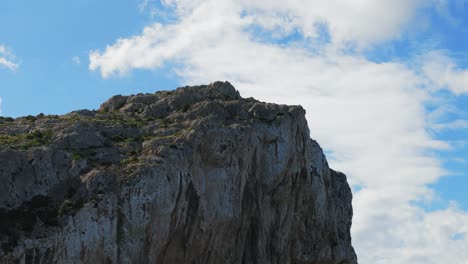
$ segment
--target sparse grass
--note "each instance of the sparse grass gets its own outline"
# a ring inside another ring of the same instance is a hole
[[[170,135],[160,136],[156,136],[153,138],[160,139],[169,139],[176,138],[177,136],[176,134],[172,134]]]
[[[148,124],[152,120],[148,118],[143,119],[138,116],[126,116],[121,114],[117,112],[113,112],[108,114],[102,115],[97,115],[96,117],[74,116],[70,117],[66,117],[65,120],[71,123],[78,122],[87,122],[98,123],[108,125],[125,125],[129,126],[142,127]]]
[[[121,142],[125,141],[125,138],[123,136],[119,135],[112,135],[114,136],[110,136],[109,138],[114,141],[117,142]]]
[[[37,117],[31,115],[27,115],[29,116],[24,117],[24,119],[31,122],[35,122],[37,119]]]
[[[22,134],[18,135],[0,135],[0,145],[5,147],[14,145],[18,144],[26,138],[25,134]]]
[[[10,117],[0,117],[0,127],[7,126],[14,124],[14,119]]]
[[[120,161],[120,164],[124,165],[138,163],[139,161],[140,160],[136,157],[130,157],[126,159]]]
[[[129,155],[134,156],[135,156],[139,155],[141,151],[139,151],[133,150],[135,151],[131,151],[130,150]]]
[[[127,138],[123,141],[126,143],[136,142],[140,142],[144,140],[143,139],[142,137],[130,137],[128,138]]]
[[[156,136],[151,134],[148,134],[143,136],[143,141],[146,141],[156,138]]]
[[[147,136],[142,136],[130,137],[126,138],[120,135],[116,135],[111,137],[111,139],[115,142],[117,146],[123,147],[128,144],[131,143],[135,142],[140,143],[146,140]]]
[[[10,147],[16,149],[27,149],[31,148],[50,144],[53,134],[51,130],[41,131],[38,130],[28,134],[6,135],[0,135],[0,148],[6,148]]]
[[[163,119],[160,119],[160,127],[162,128],[166,128],[173,123],[171,120],[165,118],[161,118]]]
[[[61,116],[57,115],[47,115],[45,116],[44,117],[44,118],[49,119],[57,119]]]

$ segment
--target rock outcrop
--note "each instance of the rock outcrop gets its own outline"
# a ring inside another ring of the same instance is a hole
[[[302,107],[263,103],[251,98],[244,99],[228,82],[216,82],[206,86],[186,87],[171,91],[112,97],[96,111],[82,110],[61,116],[31,116],[14,119],[0,117],[0,263],[268,263],[353,264],[357,262],[351,242],[352,195],[344,174],[331,170],[319,145],[311,139]]]

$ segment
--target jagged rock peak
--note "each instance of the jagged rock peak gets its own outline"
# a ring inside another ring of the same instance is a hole
[[[243,99],[229,82],[216,82],[209,85],[185,87],[171,91],[112,97],[96,111],[80,110],[61,116],[42,115],[17,118],[0,118],[0,179],[4,184],[0,185],[0,263],[263,263],[356,264],[357,260],[351,244],[352,195],[344,174],[331,170],[318,143],[311,139],[303,107],[263,103],[251,98]]]
[[[101,105],[100,110],[103,111],[115,111],[124,108],[124,111],[130,108],[132,110],[139,106],[142,107],[156,103],[171,102],[171,106],[178,107],[188,104],[192,104],[204,100],[221,100],[225,101],[242,99],[241,98],[238,91],[228,82],[222,82],[218,81],[209,85],[195,86],[188,86],[179,88],[174,91],[160,91],[153,94],[141,94],[130,96],[117,95],[112,97],[107,101]]]

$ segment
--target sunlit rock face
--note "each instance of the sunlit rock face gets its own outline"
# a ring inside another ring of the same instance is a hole
[[[41,116],[0,120],[0,263],[279,263],[344,264],[357,262],[351,242],[352,195],[344,174],[331,170],[319,145],[311,139],[303,107],[263,103],[251,98],[244,99],[228,82],[216,82],[209,85],[179,88],[175,90],[128,96],[113,96],[96,111],[81,110],[62,116]]]

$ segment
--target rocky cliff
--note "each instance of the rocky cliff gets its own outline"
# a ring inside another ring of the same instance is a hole
[[[344,174],[331,170],[319,145],[310,138],[304,111],[302,107],[263,103],[251,98],[244,99],[228,82],[217,82],[206,86],[186,87],[171,91],[112,97],[96,111],[82,110],[61,116],[31,116],[14,119],[0,117],[0,263],[284,263],[337,264],[358,263],[351,242],[352,195]]]

